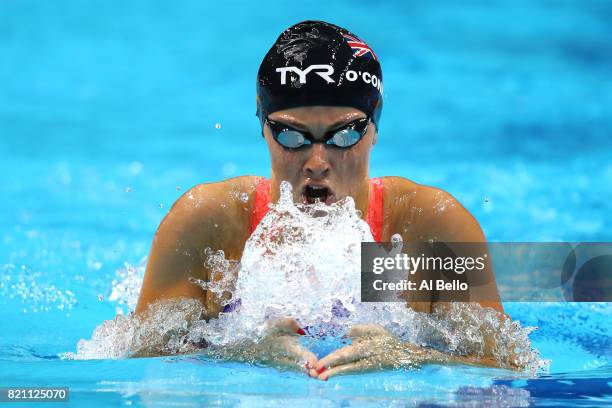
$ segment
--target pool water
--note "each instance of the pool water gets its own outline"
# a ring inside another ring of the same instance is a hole
[[[477,217],[490,241],[612,241],[612,80],[612,4],[601,1],[557,2],[518,0],[491,2],[314,2],[306,10],[291,3],[221,4],[188,1],[176,6],[160,1],[112,2],[1,2],[0,13],[0,227],[0,386],[70,386],[70,405],[303,406],[475,406],[603,406],[612,403],[612,306],[606,303],[504,303],[507,313],[524,325],[539,327],[529,336],[543,357],[552,361],[548,371],[532,376],[502,370],[431,365],[418,370],[378,372],[313,381],[298,373],[190,356],[120,360],[75,361],[61,358],[103,321],[128,308],[111,297],[114,282],[122,280],[125,270],[142,264],[156,227],[177,197],[194,184],[245,174],[269,175],[269,161],[254,112],[254,82],[259,61],[282,29],[303,19],[318,18],[345,26],[368,41],[382,61],[386,96],[378,143],[373,150],[371,176],[398,175],[450,191]]]

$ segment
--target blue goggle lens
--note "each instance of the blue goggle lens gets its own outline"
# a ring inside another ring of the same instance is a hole
[[[265,122],[270,127],[273,137],[279,144],[288,149],[296,149],[316,143],[324,143],[327,145],[342,148],[349,148],[358,143],[364,136],[367,130],[370,121],[368,117],[351,122],[339,129],[334,130],[327,133],[322,141],[314,141],[312,137],[309,133],[294,129],[280,123],[272,121],[266,118]]]

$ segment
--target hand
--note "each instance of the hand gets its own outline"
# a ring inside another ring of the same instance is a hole
[[[264,337],[256,341],[246,341],[223,347],[206,349],[203,353],[213,358],[217,358],[244,362],[252,364],[257,363],[266,363],[278,367],[286,367],[306,372],[310,377],[317,378],[318,374],[314,368],[318,360],[315,355],[299,343],[299,336],[306,334],[295,320],[290,318],[268,321]]]
[[[408,343],[404,344],[397,338],[381,326],[371,324],[367,325],[358,325],[353,327],[347,335],[353,340],[351,345],[346,346],[331,353],[317,362],[314,366],[320,380],[326,380],[330,377],[336,375],[362,371],[377,370],[417,365],[427,361],[432,361],[440,359],[442,353],[422,348]]]
[[[257,360],[269,363],[278,366],[283,366],[305,371],[311,377],[315,378],[319,375],[314,368],[318,360],[314,354],[300,344],[299,339],[299,335],[305,335],[304,331],[294,319],[287,318],[272,321],[268,323],[266,335],[254,345],[253,351],[255,351]]]

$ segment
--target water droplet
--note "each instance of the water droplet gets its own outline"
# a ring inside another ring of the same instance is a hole
[[[221,130],[221,125],[220,123],[216,123],[215,125],[215,129],[219,130],[220,128]]]
[[[164,207],[163,203],[160,203],[159,206],[159,208],[163,208]]]
[[[127,187],[125,190],[126,193],[130,193],[132,190],[132,188],[131,187]]]
[[[101,294],[99,294],[97,298],[98,298],[99,301],[103,301],[104,300],[104,296]]]
[[[483,202],[483,210],[488,213],[491,213],[494,209],[494,204],[490,199],[490,198],[485,196]]]
[[[240,196],[240,200],[244,202],[247,202],[249,197],[247,193],[242,193]]]

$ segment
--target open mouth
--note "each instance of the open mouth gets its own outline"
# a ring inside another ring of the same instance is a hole
[[[304,187],[302,194],[302,201],[306,204],[313,204],[318,202],[323,203],[329,205],[335,201],[335,196],[333,192],[329,187],[321,185],[309,184]]]

